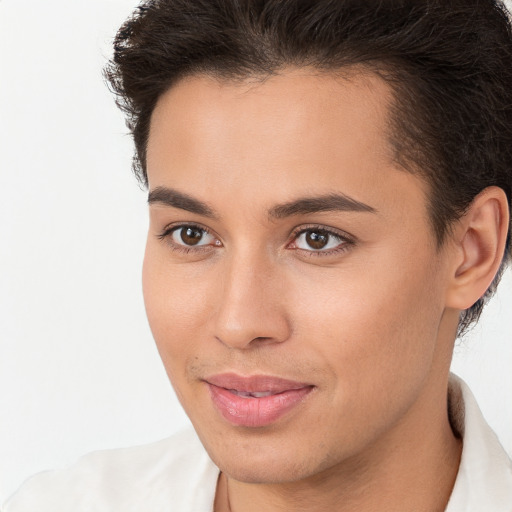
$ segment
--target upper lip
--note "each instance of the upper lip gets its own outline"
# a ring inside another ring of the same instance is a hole
[[[215,386],[238,391],[251,393],[256,392],[270,392],[273,394],[281,393],[287,391],[300,389],[313,386],[311,384],[294,381],[278,377],[266,375],[241,376],[234,373],[225,373],[211,376],[204,379],[206,382]]]

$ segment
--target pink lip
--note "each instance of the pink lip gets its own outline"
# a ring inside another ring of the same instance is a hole
[[[244,377],[229,373],[210,377],[205,380],[208,385],[212,401],[223,417],[233,425],[249,427],[261,427],[271,424],[303,401],[303,399],[314,389],[312,385],[264,375],[259,375],[248,377]],[[239,396],[250,393],[263,394],[271,393],[267,396]]]

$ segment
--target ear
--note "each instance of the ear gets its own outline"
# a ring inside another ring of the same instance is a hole
[[[474,199],[465,215],[456,224],[453,231],[453,240],[455,244],[455,254],[447,300],[447,306],[462,310],[469,308],[480,298],[484,295],[494,278],[500,266],[504,253],[510,221],[508,203],[505,192],[500,188],[492,186],[485,189]]]

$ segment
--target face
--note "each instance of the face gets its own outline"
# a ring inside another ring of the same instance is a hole
[[[214,462],[231,477],[248,482],[282,482],[299,480],[359,459],[386,443],[405,424],[411,429],[426,424],[432,390],[449,363],[448,351],[438,336],[443,319],[446,272],[442,251],[437,250],[427,213],[424,183],[395,165],[387,134],[387,106],[391,100],[389,88],[375,76],[359,74],[343,79],[301,70],[290,70],[263,81],[225,82],[202,76],[184,79],[161,97],[152,116],[147,161],[150,195],[150,224],[143,274],[144,293],[149,322],[167,373],[183,406]]]

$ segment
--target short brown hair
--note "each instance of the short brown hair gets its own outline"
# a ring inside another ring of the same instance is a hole
[[[396,97],[391,111],[392,135],[397,161],[406,169],[423,177],[430,186],[429,211],[437,243],[441,245],[452,222],[464,214],[476,195],[486,187],[494,185],[503,188],[511,205],[512,189],[512,32],[509,12],[501,2],[493,0],[382,0],[378,2],[355,0],[150,0],[142,3],[116,34],[114,57],[104,71],[135,140],[134,171],[141,182],[147,184],[146,151],[151,115],[159,97],[183,76],[203,73],[226,79],[237,79],[257,75],[269,75],[285,66],[314,67],[320,70],[339,70],[348,66],[361,65],[377,73],[391,85]],[[505,264],[511,257],[510,229],[501,270],[485,295],[460,316],[459,334],[477,320],[487,299],[494,293]]]

